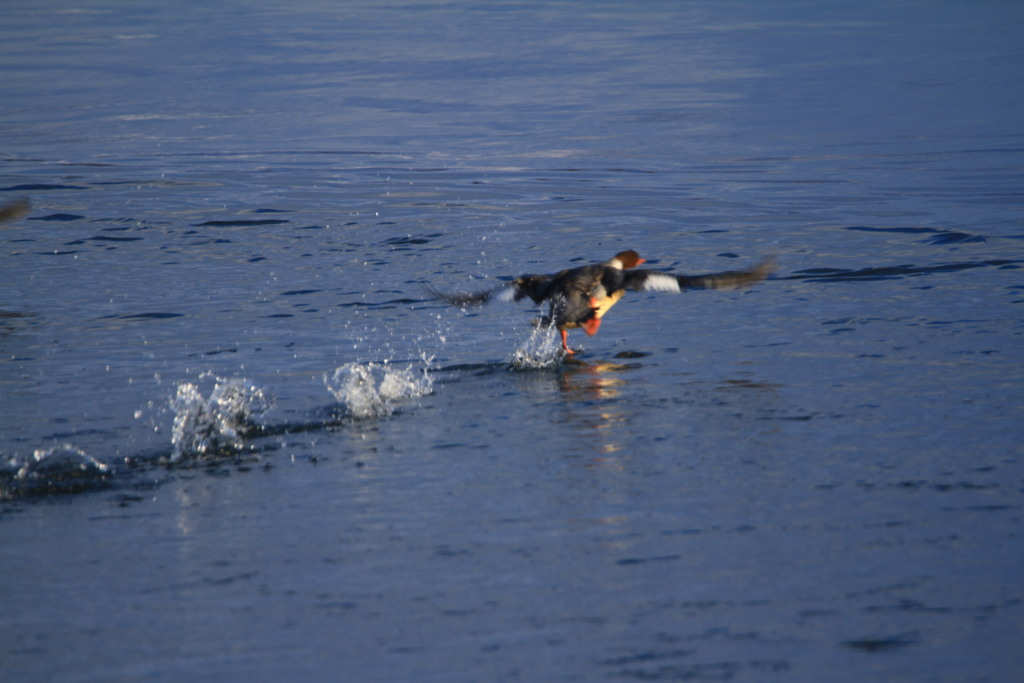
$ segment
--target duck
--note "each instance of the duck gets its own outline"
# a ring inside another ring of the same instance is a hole
[[[711,289],[722,290],[743,288],[762,282],[774,269],[774,258],[769,256],[748,269],[697,275],[687,275],[636,268],[647,261],[635,250],[629,249],[618,253],[607,261],[562,270],[553,274],[532,274],[519,276],[496,288],[475,293],[444,293],[430,285],[426,288],[433,299],[462,308],[481,305],[494,301],[516,302],[528,297],[537,304],[549,302],[548,313],[536,323],[544,325],[554,325],[561,335],[561,347],[568,356],[576,353],[568,346],[568,330],[581,328],[589,337],[596,334],[605,316],[627,291],[677,293],[690,289]]]

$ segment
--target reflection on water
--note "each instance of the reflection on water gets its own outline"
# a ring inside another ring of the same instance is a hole
[[[629,444],[625,442],[627,435],[620,432],[617,427],[628,420],[627,413],[617,408],[615,400],[620,397],[620,389],[627,380],[617,375],[629,369],[626,365],[608,362],[589,362],[574,358],[559,374],[559,389],[566,401],[566,407],[562,415],[565,423],[578,432],[582,441],[591,444],[592,452],[602,455],[590,458],[588,466],[621,468],[622,464],[617,453],[627,454]]]

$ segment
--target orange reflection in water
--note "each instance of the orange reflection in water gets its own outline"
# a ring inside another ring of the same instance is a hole
[[[593,363],[576,359],[567,359],[559,378],[559,389],[575,406],[565,413],[565,419],[584,428],[580,430],[581,439],[593,445],[592,452],[597,454],[586,461],[585,466],[589,468],[606,468],[621,469],[628,454],[624,446],[624,436],[618,428],[629,420],[624,412],[603,403],[619,397],[626,380],[619,374],[637,366],[605,361]]]

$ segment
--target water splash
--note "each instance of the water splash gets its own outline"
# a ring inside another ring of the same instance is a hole
[[[254,418],[270,408],[272,401],[263,390],[240,379],[217,378],[205,373],[200,379],[214,379],[214,385],[207,398],[195,383],[185,382],[178,385],[176,395],[171,402],[174,418],[172,433],[172,463],[188,457],[236,453],[244,447],[246,435],[255,428]]]
[[[108,466],[89,455],[81,449],[69,444],[62,444],[49,449],[39,449],[35,450],[32,457],[20,467],[16,476],[21,479],[47,477],[57,474],[70,473],[80,473],[105,474],[108,470]]]
[[[346,409],[350,416],[357,418],[380,417],[394,412],[396,401],[424,396],[431,392],[433,381],[428,371],[430,359],[425,359],[421,369],[411,365],[402,368],[396,367],[385,361],[381,363],[348,363],[337,368],[333,372],[324,376],[325,386]]]
[[[23,460],[12,458],[7,464],[12,468],[0,473],[0,500],[27,495],[47,495],[99,489],[107,486],[112,473],[110,466],[91,456],[78,447],[66,443],[51,448],[35,450],[32,456]]]
[[[517,370],[528,370],[552,368],[558,366],[563,358],[564,352],[561,346],[559,334],[554,324],[537,324],[526,341],[514,350],[510,363],[511,368]]]

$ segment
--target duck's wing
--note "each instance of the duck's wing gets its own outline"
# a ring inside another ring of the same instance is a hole
[[[450,293],[442,292],[430,285],[426,285],[425,289],[432,298],[448,304],[464,308],[481,305],[494,300],[510,299],[513,295],[509,293],[510,286],[506,285],[486,291],[471,293]]]
[[[680,292],[687,289],[735,289],[749,286],[764,280],[775,268],[775,257],[768,257],[749,269],[699,275],[683,275],[650,270],[628,270],[623,272],[623,287],[635,291],[651,291]]]
[[[528,297],[539,303],[547,298],[550,292],[549,287],[553,276],[545,275],[529,275],[516,278],[512,281],[492,289],[474,293],[448,293],[442,292],[430,285],[425,286],[431,297],[449,304],[463,308],[481,305],[494,301],[508,302],[515,301]]]

